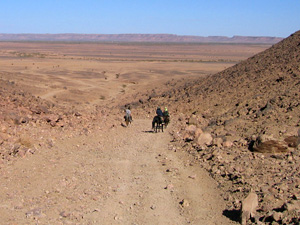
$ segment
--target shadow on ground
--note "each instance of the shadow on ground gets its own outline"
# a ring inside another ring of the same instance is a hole
[[[143,133],[156,133],[152,130],[148,130],[150,131],[143,131]]]
[[[225,210],[223,211],[223,215],[227,217],[228,218],[233,221],[240,222],[240,210],[235,210],[236,209],[232,210]]]

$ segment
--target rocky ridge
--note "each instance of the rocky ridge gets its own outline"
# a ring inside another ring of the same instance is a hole
[[[300,105],[299,101],[300,85],[300,30],[269,49],[221,72],[202,79],[179,83],[174,81],[164,84],[172,89],[161,93],[148,92],[148,98],[144,97],[134,104],[140,108],[149,113],[157,106],[168,106],[171,116],[171,121],[178,129],[170,132],[174,135],[174,145],[180,146],[194,157],[193,164],[202,166],[219,182],[219,186],[224,190],[224,198],[228,203],[228,209],[223,212],[233,219],[238,220],[242,200],[253,190],[258,196],[259,204],[256,210],[256,216],[251,220],[255,224],[299,224],[300,214],[300,151]]]

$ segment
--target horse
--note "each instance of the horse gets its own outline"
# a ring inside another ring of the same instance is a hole
[[[152,129],[156,132],[158,132],[160,129],[163,133],[163,128],[164,124],[161,118],[162,117],[156,116],[153,118],[152,125]]]
[[[166,128],[167,128],[168,125],[170,121],[170,117],[171,116],[167,115],[163,117],[164,119],[164,121],[163,121]]]
[[[130,115],[125,115],[124,117],[126,125],[127,127],[132,121],[132,119]]]

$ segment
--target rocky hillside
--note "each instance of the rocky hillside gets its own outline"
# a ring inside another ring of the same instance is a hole
[[[83,135],[91,132],[96,126],[99,131],[99,118],[101,118],[101,129],[106,129],[114,126],[114,118],[108,116],[106,109],[95,109],[91,111],[87,110],[83,112],[76,111],[76,109],[70,105],[69,109],[34,96],[28,92],[22,90],[22,86],[6,79],[1,79],[4,73],[0,73],[0,149],[0,168],[10,161],[18,159],[27,155],[32,154],[46,147],[52,147],[60,139],[69,138],[78,135]]]
[[[182,83],[172,82],[164,84],[174,89],[156,95],[154,90],[148,93],[149,98],[140,99],[136,104],[149,111],[159,105],[169,107],[172,123],[177,126],[177,130],[171,131],[174,136],[174,142],[194,156],[195,163],[207,169],[225,191],[224,197],[228,202],[227,215],[237,220],[238,211],[241,207],[241,202],[251,190],[258,195],[259,204],[256,214],[252,221],[258,224],[262,222],[276,224],[299,224],[300,212],[300,154],[299,150],[300,132],[300,30],[269,49],[217,74],[212,75],[206,78]]]

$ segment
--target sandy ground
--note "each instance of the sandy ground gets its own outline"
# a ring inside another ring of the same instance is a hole
[[[219,72],[256,53],[264,50],[271,45],[251,45],[239,44],[235,45],[225,44],[144,44],[104,44],[96,43],[92,44],[82,43],[34,43],[0,42],[0,70],[5,73],[4,78],[21,85],[24,89],[40,97],[61,105],[72,105],[78,108],[84,108],[96,105],[107,105],[107,100],[112,103],[125,94],[134,94],[146,89],[150,90],[171,79],[196,78]]]
[[[224,208],[224,203],[214,181],[209,175],[197,166],[190,163],[187,155],[171,145],[171,137],[167,131],[163,133],[151,133],[151,120],[137,119],[127,129],[120,126],[104,134],[100,132],[81,136],[77,138],[63,140],[51,149],[46,149],[36,154],[18,161],[1,170],[0,185],[0,208],[1,220],[3,224],[234,224],[229,219],[222,215]],[[166,129],[172,129],[171,125]]]
[[[172,123],[165,133],[151,133],[151,119],[136,119],[128,128],[118,126],[106,132],[102,130],[99,123],[99,132],[90,133],[70,138],[66,135],[51,148],[44,148],[33,155],[29,155],[24,158],[10,162],[0,169],[0,216],[1,224],[210,224],[234,224],[228,218],[222,215],[225,206],[215,182],[200,166],[191,163],[187,154],[172,146],[171,137],[168,132],[172,130]],[[220,71],[251,55],[266,48],[265,46],[188,46],[139,46],[83,45],[63,45],[24,43],[0,43],[0,56],[1,78],[19,84],[26,90],[37,96],[63,106],[87,110],[91,107],[124,103],[125,96],[130,96],[131,101],[138,100],[139,92],[163,87],[162,83],[172,79],[179,80],[187,77],[191,79]],[[137,99],[132,99],[135,94]]]

